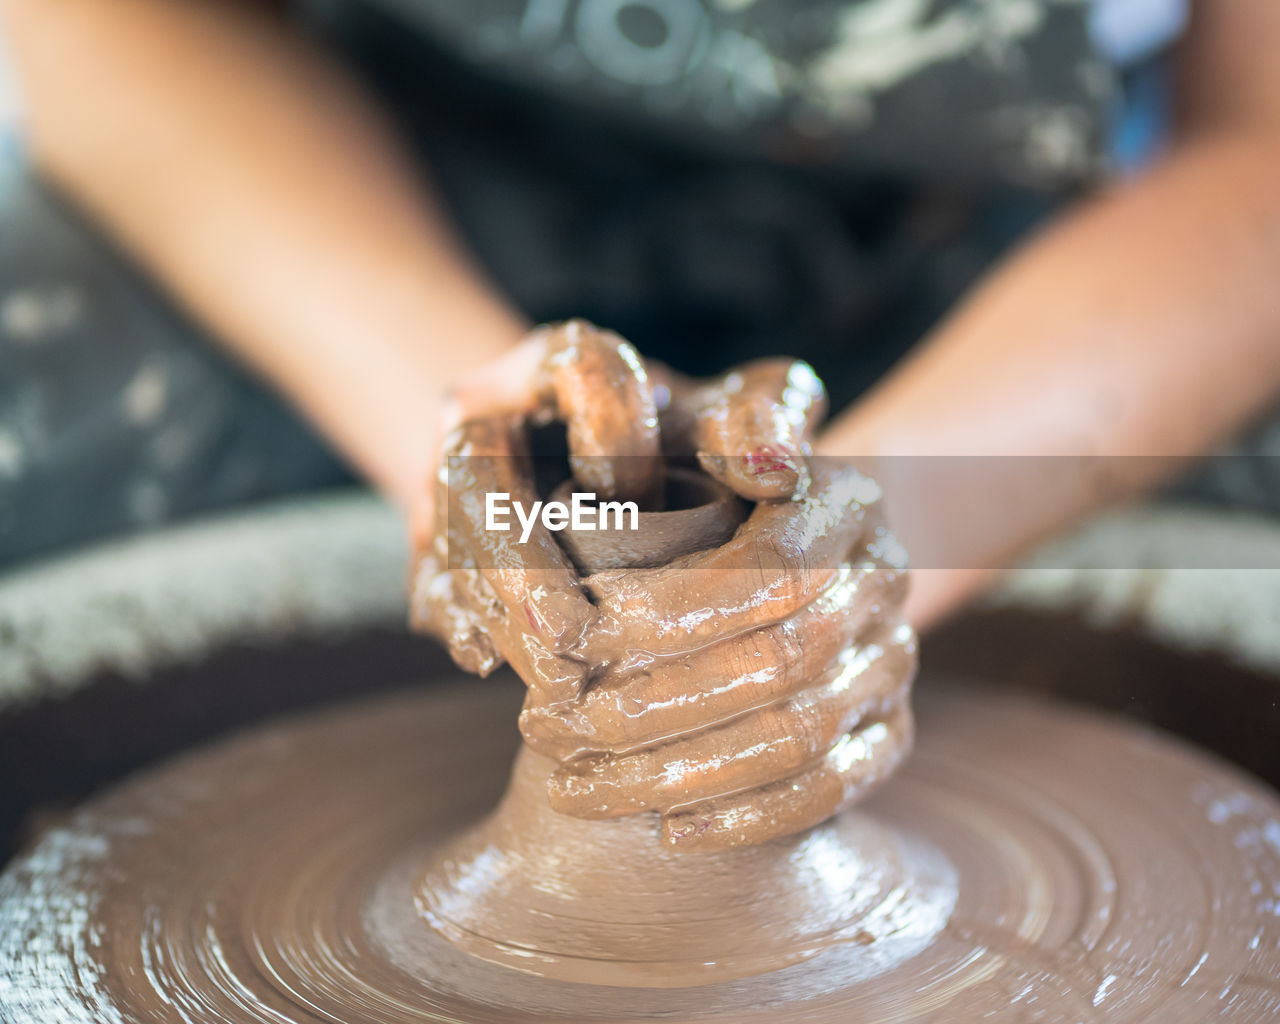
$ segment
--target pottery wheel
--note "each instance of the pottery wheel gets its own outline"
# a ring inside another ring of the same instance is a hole
[[[252,731],[145,773],[85,807],[0,875],[0,1018],[13,1024],[158,1021],[297,1022],[466,1022],[674,1020],[847,1022],[928,1021],[1267,1021],[1280,1019],[1280,800],[1259,782],[1178,742],[1122,722],[1056,705],[950,686],[925,677],[917,753],[890,785],[856,812],[939,854],[951,896],[942,928],[904,959],[878,960],[876,944],[845,943],[804,962],[757,977],[690,988],[621,988],[547,980],[468,956],[431,929],[413,904],[414,879],[429,849],[490,809],[502,794],[519,737],[513,724],[523,690],[513,683],[472,681],[312,715]]]

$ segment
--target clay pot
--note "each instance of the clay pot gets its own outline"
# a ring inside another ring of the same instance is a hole
[[[673,468],[667,471],[664,507],[661,511],[642,511],[635,517],[637,529],[610,529],[586,531],[564,530],[556,536],[581,571],[588,573],[612,569],[656,567],[688,554],[717,547],[728,540],[747,515],[747,505],[727,488],[704,474],[687,469]],[[576,486],[574,480],[567,480],[552,492],[552,500],[569,503]],[[623,516],[624,525],[629,524],[630,516]]]

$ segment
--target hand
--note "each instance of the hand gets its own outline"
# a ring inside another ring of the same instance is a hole
[[[503,417],[511,423],[512,437],[491,452],[493,458],[528,451],[522,427],[559,418],[566,425],[573,475],[584,487],[604,498],[624,497],[652,503],[661,487],[662,472],[654,397],[636,349],[619,336],[577,319],[535,329],[517,346],[479,370],[463,377],[446,397],[438,430],[441,470],[447,470],[449,458],[463,459],[475,442],[466,436],[471,424]],[[439,523],[436,500],[440,486],[436,480],[413,511],[412,540],[418,551],[427,549]]]
[[[520,550],[484,533],[482,508],[459,508],[451,537],[448,499],[452,482],[456,507],[496,490],[526,502],[535,498],[526,465],[526,425],[558,418],[566,423],[572,471],[579,484],[603,498],[630,498],[655,508],[662,481],[658,426],[661,404],[662,442],[669,454],[696,456],[711,474],[748,499],[788,498],[803,484],[809,432],[826,410],[823,388],[807,364],[783,359],[760,361],[708,382],[696,382],[655,363],[656,387],[634,348],[616,335],[578,320],[538,329],[511,352],[458,384],[446,402],[441,470],[413,514],[414,571],[411,616],[414,627],[441,637],[460,666],[486,676],[507,659],[530,687],[537,685],[548,699],[563,700],[575,693],[586,672],[581,661],[566,655],[593,612],[562,549],[540,525]]]
[[[465,419],[451,434],[454,516],[441,516],[448,494],[440,478],[435,539],[421,556],[414,599],[415,623],[444,637],[459,664],[484,674],[507,658],[530,687],[520,725],[530,746],[560,762],[548,794],[556,809],[588,818],[658,810],[668,844],[705,848],[757,841],[800,830],[826,818],[891,773],[909,747],[912,725],[907,699],[914,663],[914,636],[896,617],[906,583],[899,551],[878,520],[878,489],[849,466],[806,460],[810,434],[823,409],[822,388],[805,364],[770,359],[707,382],[694,382],[651,363],[652,381],[630,345],[582,323],[539,331],[499,368],[461,389],[457,406],[488,417]],[[697,459],[709,473],[760,504],[729,544],[660,569],[613,571],[579,578],[552,536],[539,530],[521,547],[481,530],[483,493],[500,489],[520,501],[534,498],[525,437],[527,424],[552,416],[566,420],[575,475],[606,496],[649,493],[662,463],[651,458],[658,435],[668,455]]]
[[[485,676],[507,660],[542,702],[558,703],[576,697],[587,667],[569,653],[594,613],[568,556],[539,522],[522,546],[485,529],[485,495],[499,491],[528,506],[537,498],[529,459],[528,424],[556,416],[566,423],[573,473],[582,486],[604,497],[653,502],[662,485],[657,416],[652,394],[635,350],[616,335],[575,321],[535,331],[512,353],[468,381],[451,397],[449,418],[456,421],[446,436],[432,501],[426,506],[432,529],[418,533],[411,601],[411,623],[443,640],[458,665]]]
[[[909,751],[914,727],[909,702],[916,650],[914,633],[899,617],[907,583],[902,553],[880,519],[878,487],[849,466],[827,459],[812,466],[810,490],[800,500],[760,504],[728,544],[658,569],[609,571],[584,580],[598,613],[576,649],[593,669],[590,685],[577,701],[555,707],[530,698],[520,719],[527,743],[562,763],[549,783],[552,807],[578,817],[605,818],[651,810],[661,812],[664,841],[671,846],[709,849],[758,842],[815,825],[860,798],[889,776]]]
[[[809,365],[801,361],[779,358],[759,360],[742,366],[709,381],[695,381],[651,360],[647,365],[659,410],[664,452],[674,456],[695,454],[703,470],[747,500],[762,501],[790,498],[806,486],[806,462],[813,431],[826,413],[825,389]]]

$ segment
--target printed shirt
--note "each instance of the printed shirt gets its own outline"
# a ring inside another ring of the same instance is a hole
[[[1095,176],[1116,161],[1130,165],[1159,140],[1160,96],[1150,94],[1136,109],[1122,88],[1126,70],[1162,51],[1186,26],[1188,0],[467,0],[359,0],[392,11],[483,71],[570,105],[589,108],[702,145],[717,144],[784,163],[826,166],[847,165],[1043,185],[1068,183]]]

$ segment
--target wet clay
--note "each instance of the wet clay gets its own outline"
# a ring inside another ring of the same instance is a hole
[[[900,619],[906,579],[903,553],[880,519],[880,489],[852,468],[829,461],[806,469],[806,489],[791,499],[757,504],[739,525],[743,503],[720,496],[699,507],[640,514],[640,532],[611,537],[563,535],[563,545],[547,532],[520,546],[486,530],[478,508],[458,507],[448,522],[451,549],[477,553],[475,566],[441,570],[437,557],[423,559],[414,592],[415,619],[445,640],[459,665],[485,672],[506,658],[529,687],[519,726],[532,750],[556,763],[546,787],[553,809],[596,821],[657,811],[663,844],[700,852],[758,843],[805,830],[864,796],[889,776],[909,751],[913,729],[909,701],[916,651],[914,632]],[[517,428],[491,419],[466,425],[466,458],[451,489],[458,506],[493,490],[527,494],[532,484],[506,459],[486,459],[487,437]],[[665,547],[677,557],[653,567]]]
[[[656,385],[636,351],[621,338],[578,320],[536,331],[524,344],[539,367],[529,394],[506,410],[460,423],[446,442],[446,467],[436,491],[436,528],[428,549],[418,552],[412,597],[413,623],[444,641],[458,665],[484,675],[508,661],[529,687],[520,727],[531,750],[556,765],[547,775],[546,794],[554,811],[593,821],[657,812],[663,845],[700,852],[751,845],[802,832],[868,794],[907,756],[914,730],[908,697],[915,667],[915,635],[900,617],[905,585],[905,558],[880,517],[880,489],[846,462],[808,459],[808,440],[824,406],[823,389],[809,367],[791,360],[761,360],[709,382],[692,382],[663,369]],[[541,497],[531,464],[529,424],[556,417],[566,425],[572,478],[552,495],[565,502],[565,489],[636,502],[642,523],[639,532],[562,532],[535,517],[518,541],[490,519],[487,499],[496,493],[527,511]],[[661,454],[706,472],[675,471],[674,480],[721,489],[698,507],[672,507]],[[744,518],[744,498],[760,499]]]
[[[1128,724],[1049,703],[955,688],[938,678],[924,680],[918,750],[888,786],[862,806],[807,834],[828,852],[819,884],[858,900],[860,866],[842,858],[863,828],[894,835],[882,849],[931,864],[944,923],[911,916],[915,894],[876,881],[889,946],[848,936],[808,960],[760,977],[680,989],[614,988],[546,979],[468,956],[430,925],[417,907],[424,862],[502,796],[519,739],[512,723],[523,694],[513,680],[500,678],[366,703],[253,731],[145,774],[85,807],[0,875],[0,1018],[12,1024],[211,1020],[233,1024],[578,1021],[980,1022],[1264,1022],[1280,1014],[1280,800],[1250,778],[1177,742]],[[716,932],[715,906],[693,898],[669,927]],[[620,927],[589,904],[579,908],[575,928],[583,933]],[[661,961],[671,954],[640,935],[633,955]],[[755,935],[766,929],[780,901],[759,899]],[[724,935],[725,949],[750,949],[751,936]],[[491,882],[511,884],[498,863]]]
[[[416,904],[429,922],[462,950],[488,961],[559,980],[620,986],[691,986],[774,971],[847,941],[871,948],[882,967],[910,955],[927,944],[946,921],[953,898],[950,869],[937,854],[863,818],[814,834],[800,834],[884,782],[905,758],[915,728],[907,700],[914,671],[914,636],[897,619],[901,574],[868,549],[855,565],[840,558],[879,539],[851,490],[870,484],[855,473],[818,473],[812,501],[758,507],[744,529],[745,504],[726,487],[698,471],[671,470],[665,511],[638,513],[633,528],[563,532],[558,536],[584,577],[596,614],[577,650],[584,656],[591,685],[573,701],[546,702],[535,676],[520,721],[527,745],[517,760],[511,786],[494,814],[432,855],[416,886]],[[785,566],[757,597],[769,574],[763,551],[817,560],[805,574]],[[609,678],[611,666],[638,659],[643,669]],[[714,642],[726,633],[748,641],[726,652]],[[563,501],[577,484],[569,481],[553,494]]]
[[[525,419],[506,415],[462,425],[452,443],[466,482],[419,575],[414,604],[464,666],[485,673],[507,659],[527,685],[512,773],[514,706],[489,685],[394,701],[286,724],[194,756],[125,787],[53,832],[0,882],[0,913],[21,926],[0,942],[0,1002],[29,1019],[303,1021],[724,1019],[979,1021],[998,1011],[1040,1021],[1258,1019],[1276,1010],[1280,815],[1263,788],[1176,745],[1075,713],[974,694],[940,700],[941,722],[917,760],[867,812],[847,811],[900,769],[913,742],[914,633],[900,620],[905,574],[901,553],[879,517],[879,488],[847,465],[732,462],[700,450],[701,465],[723,482],[742,472],[795,489],[750,509],[711,490],[702,506],[651,512],[631,540],[539,536],[521,551],[483,531],[475,503],[488,490],[533,496],[521,456]],[[655,495],[665,469],[655,455],[657,402],[624,343],[570,326],[550,336],[547,393],[582,450],[605,449],[639,422],[638,461],[574,466],[604,496]],[[702,405],[685,395],[700,429],[766,432],[770,407],[801,437],[816,397],[796,383],[794,400]],[[628,391],[621,418],[602,411],[583,373]]]
[[[549,804],[560,813],[600,820],[657,810],[664,844],[696,853],[745,846],[801,832],[866,795],[906,757],[914,734],[909,699],[915,668],[915,635],[899,616],[906,581],[900,551],[878,519],[879,489],[854,471],[826,464],[814,467],[809,491],[792,501],[758,504],[724,545],[656,567],[593,571],[583,580],[596,612],[576,650],[589,667],[590,685],[575,700],[549,706],[530,694],[520,724],[530,748],[559,762],[548,783]],[[652,518],[641,515],[641,535]]]
[[[664,467],[661,457],[658,413],[653,393],[636,349],[618,336],[579,319],[536,329],[525,344],[544,348],[544,356],[534,380],[533,419],[561,418],[566,425],[572,475],[584,489],[604,498],[632,498],[648,508],[660,507]]]
[[[666,475],[664,500],[661,511],[649,511],[635,516],[636,529],[632,530],[625,515],[608,520],[607,528],[596,528],[590,531],[566,530],[557,537],[579,569],[587,573],[624,568],[658,567],[689,554],[714,548],[728,541],[747,513],[746,505],[731,491],[702,474],[685,469],[670,469]],[[551,499],[568,505],[579,484],[571,478],[552,491]]]
[[[593,713],[589,694],[630,691],[623,699],[633,707],[635,685],[652,681],[657,697],[642,701],[667,717],[686,704],[673,687],[682,670],[744,683],[772,674],[772,685],[721,686],[710,704],[691,694],[682,731],[698,725],[711,730],[733,717],[749,717],[760,726],[754,769],[761,783],[779,783],[803,770],[815,770],[827,801],[790,814],[796,829],[838,809],[839,773],[819,763],[853,727],[855,694],[827,648],[825,661],[806,661],[805,673],[827,684],[825,698],[794,715],[755,716],[763,704],[779,705],[803,688],[777,669],[824,616],[864,625],[850,605],[855,593],[874,602],[881,583],[901,585],[900,565],[886,565],[873,582],[834,578],[859,575],[845,560],[882,557],[862,530],[875,519],[871,502],[833,486],[813,487],[806,458],[811,432],[826,408],[823,387],[806,363],[784,359],[760,360],[708,381],[694,381],[643,360],[623,338],[578,319],[537,329],[516,351],[520,368],[478,407],[482,418],[466,418],[466,396],[458,399],[459,424],[444,442],[444,467],[436,482],[433,532],[414,553],[412,621],[441,640],[461,667],[485,676],[507,661],[529,686],[527,739],[544,755],[565,762],[591,754],[577,769],[617,766],[634,781],[649,772],[602,734],[611,724]],[[519,542],[486,526],[485,496],[499,492],[526,509],[539,500],[530,458],[529,425],[561,420],[566,430],[573,487],[603,499],[632,500],[649,513],[674,512],[647,551],[615,541],[609,554],[587,537],[582,550],[538,525]],[[665,458],[701,468],[740,497],[779,506],[751,516],[722,555],[706,561],[682,555],[706,549],[716,530],[696,509],[666,508]],[[694,818],[664,832],[664,839],[690,844],[761,841],[775,833],[760,819],[746,829],[743,800],[699,801],[748,791],[688,777],[681,780]],[[597,818],[634,809],[671,811],[674,801],[659,794],[625,796],[606,807],[587,788],[607,798],[611,779],[568,769],[554,798],[563,812]],[[636,714],[632,749],[661,741]],[[905,638],[871,637],[896,649],[886,662],[911,657]],[[618,577],[619,567],[660,569],[670,563],[666,576]],[[779,753],[783,724],[793,725],[801,743]],[[661,650],[651,652],[648,641],[667,626]],[[677,633],[700,618],[703,627],[681,639]],[[633,600],[639,588],[657,585],[650,597]],[[726,569],[737,569],[738,583],[727,583]],[[822,544],[809,553],[809,530]]]
[[[665,448],[677,451],[694,450],[704,471],[742,497],[755,502],[789,496],[802,486],[810,436],[827,411],[825,389],[810,366],[804,362],[782,358],[767,358],[745,364],[707,382],[694,381],[660,365],[651,367]]]
[[[431,855],[415,886],[415,901],[429,923],[465,952],[497,964],[563,981],[615,986],[675,988],[755,976],[809,959],[834,946],[852,943],[862,948],[861,961],[882,971],[923,949],[945,924],[955,899],[954,873],[939,851],[868,818],[854,815],[815,831],[736,849],[692,854],[662,844],[660,822],[652,816],[630,816],[598,823],[556,812],[545,797],[548,777],[556,765],[525,748],[517,756],[511,785],[495,813]]]

